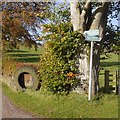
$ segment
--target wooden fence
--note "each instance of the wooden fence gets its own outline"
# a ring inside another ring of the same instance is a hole
[[[104,76],[104,83],[105,93],[111,93],[115,92],[115,93],[120,95],[120,70],[116,71],[115,75],[115,79],[110,79],[113,78],[114,75],[109,72],[111,71],[106,70]],[[111,82],[112,82],[112,83],[111,84]],[[114,85],[113,86],[113,84],[114,84]]]

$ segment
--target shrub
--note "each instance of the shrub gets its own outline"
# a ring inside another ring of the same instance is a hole
[[[77,55],[84,50],[85,45],[83,36],[78,32],[68,32],[62,37],[58,37],[60,36],[56,34],[55,36],[56,36],[53,40],[46,42],[45,47],[45,49],[41,56],[40,65],[40,75],[39,79],[42,80],[42,84],[45,89],[55,92],[53,93],[61,93],[59,94],[68,93],[71,89],[71,88],[77,84],[77,72],[76,59]]]

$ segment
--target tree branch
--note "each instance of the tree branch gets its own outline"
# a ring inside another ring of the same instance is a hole
[[[74,31],[79,30],[80,30],[80,9],[79,0],[71,0],[70,2],[71,16],[71,22],[73,25],[73,27]]]
[[[80,18],[81,22],[80,20],[80,28],[82,34],[86,29],[86,25],[87,19],[90,14],[89,12],[91,7],[91,2],[90,1],[92,0],[89,0],[85,3],[84,8],[82,11]]]
[[[102,17],[104,13],[104,11],[105,13],[108,8],[109,4],[109,2],[104,2],[101,7],[98,7],[94,13],[93,21],[91,25],[90,29],[99,29],[101,22]]]

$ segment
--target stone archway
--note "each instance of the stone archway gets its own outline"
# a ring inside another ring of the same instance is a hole
[[[18,69],[17,70],[14,76],[14,78],[17,89],[25,89],[30,88],[34,90],[36,90],[38,87],[38,83],[37,72],[34,67],[30,66],[23,66]]]

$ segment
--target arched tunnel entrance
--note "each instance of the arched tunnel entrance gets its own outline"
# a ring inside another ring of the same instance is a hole
[[[38,81],[37,72],[35,68],[31,66],[23,66],[19,68],[16,72],[14,77],[15,81],[15,82],[17,89],[25,89],[29,88],[34,90],[38,90],[39,85],[40,86]]]
[[[31,73],[25,72],[24,72],[20,74],[18,78],[18,82],[21,87],[25,89],[28,88],[32,88],[32,87],[34,83],[34,78],[29,74]]]

